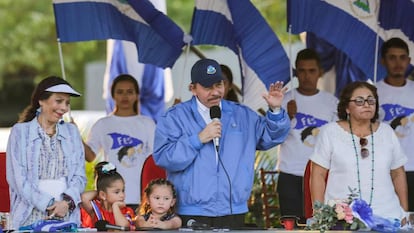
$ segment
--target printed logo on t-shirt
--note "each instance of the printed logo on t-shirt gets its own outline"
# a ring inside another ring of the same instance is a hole
[[[148,148],[145,147],[143,141],[137,138],[131,137],[132,136],[116,133],[111,133],[107,134],[112,138],[112,145],[111,150],[115,150],[119,149],[117,153],[118,157],[118,160],[122,166],[127,167],[133,167],[137,165],[139,161],[139,156],[144,156]]]
[[[405,107],[398,104],[385,104],[381,105],[382,111],[383,109],[384,116],[383,120],[389,123],[390,125],[394,130],[398,138],[403,138],[407,135],[409,135],[414,121],[414,109],[408,108]]]
[[[295,115],[296,123],[294,129],[298,130],[302,130],[301,133],[301,139],[304,145],[311,147],[313,147],[315,143],[317,135],[319,134],[319,127],[323,126],[325,124],[329,122],[327,121],[316,118],[313,116],[308,114],[298,113]]]

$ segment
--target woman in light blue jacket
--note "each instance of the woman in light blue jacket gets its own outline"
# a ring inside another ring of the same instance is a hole
[[[31,103],[22,113],[18,123],[13,126],[8,140],[6,165],[7,179],[10,189],[12,228],[17,229],[43,219],[52,219],[57,218],[80,223],[80,214],[78,206],[80,199],[80,195],[84,190],[86,182],[84,163],[84,150],[79,132],[75,125],[63,122],[62,115],[69,111],[70,101],[70,96],[77,97],[81,95],[73,89],[68,82],[58,77],[50,76],[41,81],[32,94]]]

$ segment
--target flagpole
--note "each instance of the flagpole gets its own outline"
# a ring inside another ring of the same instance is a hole
[[[374,80],[373,81],[374,85],[376,85],[377,79],[377,74],[378,58],[379,42],[379,31],[380,25],[378,21],[377,23],[377,28],[376,39],[375,48],[374,65],[374,78],[373,76]]]
[[[188,42],[185,49],[184,62],[182,69],[182,73],[184,74],[187,66],[187,62],[191,45],[190,46],[190,42]],[[180,78],[178,88],[180,95],[179,94],[178,98],[175,98],[174,103],[174,105],[180,102],[181,102],[181,96],[183,84],[183,80],[184,78]],[[182,75],[182,77],[186,76],[184,75]]]
[[[290,23],[288,31],[289,52],[289,65],[290,79],[290,83],[292,99],[295,100],[294,90],[293,77],[293,73],[292,59],[292,43],[291,38],[292,26]]]
[[[59,54],[59,58],[61,67],[62,77],[65,81],[66,80],[65,71],[63,59],[62,47],[61,45],[60,38],[57,38],[58,48]]]
[[[60,38],[57,38],[58,48],[59,54],[59,58],[61,67],[62,77],[65,81],[66,79],[65,70],[64,65],[62,49],[61,42],[60,43]],[[71,122],[73,122],[73,118],[72,118],[70,105],[69,104],[69,109],[67,113],[68,113],[70,123]]]

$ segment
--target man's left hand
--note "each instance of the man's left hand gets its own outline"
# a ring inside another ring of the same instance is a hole
[[[269,88],[269,90],[267,94],[263,94],[263,97],[267,103],[269,107],[273,109],[281,107],[284,96],[284,94],[288,88],[287,87],[283,87],[283,82],[279,81],[276,82],[271,84]]]

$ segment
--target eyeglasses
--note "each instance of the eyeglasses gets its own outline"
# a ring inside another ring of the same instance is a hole
[[[367,101],[368,105],[375,105],[376,103],[376,98],[371,96],[366,99],[365,99],[361,97],[357,97],[354,99],[352,100],[351,98],[350,102],[354,102],[357,106],[363,106]]]
[[[367,146],[368,142],[369,141],[365,138],[360,138],[361,152],[361,156],[363,159],[368,157],[369,155],[369,150],[366,148],[364,147]]]

